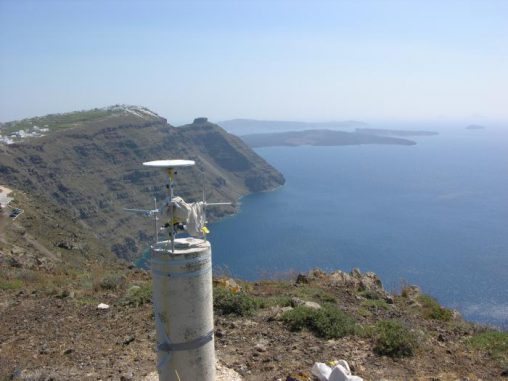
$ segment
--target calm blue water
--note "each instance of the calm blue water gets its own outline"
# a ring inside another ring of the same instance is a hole
[[[248,196],[243,199],[240,213],[212,225],[210,238],[212,242],[215,267],[227,267],[233,276],[252,280],[267,277],[292,270],[304,271],[316,267],[329,270],[340,269],[347,271],[354,267],[379,273],[387,289],[396,290],[403,281],[418,285],[449,307],[458,308],[467,319],[496,324],[508,329],[508,133],[493,130],[473,131],[458,129],[432,137],[417,138],[417,146],[287,147],[263,148],[256,151],[284,174],[287,183],[276,191]]]

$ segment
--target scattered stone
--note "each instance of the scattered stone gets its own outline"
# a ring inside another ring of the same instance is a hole
[[[422,307],[421,303],[420,303],[417,301],[413,299],[409,299],[408,302],[408,304],[414,307],[420,308]]]
[[[216,366],[216,381],[243,381],[243,380],[239,373],[232,369],[227,367],[219,362],[218,362]]]
[[[454,309],[450,310],[452,311],[452,319],[455,320],[460,320],[462,317],[459,311],[458,311]]]
[[[22,248],[18,246],[13,245],[11,249],[11,254],[16,255],[21,255],[25,253],[25,250]]]
[[[371,272],[368,272],[364,274],[360,274],[360,282],[359,289],[360,291],[367,290],[382,290],[383,288],[382,283],[380,279],[375,273]],[[357,276],[355,275],[351,274],[355,277]]]
[[[299,273],[296,279],[296,284],[308,284],[309,282],[309,277],[307,275],[300,273]]]
[[[321,305],[315,302],[309,301],[305,301],[299,298],[295,297],[294,296],[291,300],[291,304],[293,308],[296,307],[300,306],[315,309],[320,309],[321,307]]]
[[[231,278],[222,277],[213,280],[214,286],[219,286],[224,288],[235,293],[242,291],[240,286],[235,280]]]
[[[304,301],[301,299],[296,297],[292,297],[291,300],[291,306],[294,308],[300,306],[304,304]]]
[[[128,336],[123,340],[122,344],[124,345],[128,345],[135,340],[135,337],[133,336]]]
[[[359,282],[349,274],[346,273],[340,270],[334,271],[336,272],[331,273],[329,277],[331,282],[332,283],[336,286],[344,286],[356,288]]]
[[[254,327],[258,325],[259,324],[255,321],[248,319],[247,319],[239,323],[244,327]]]
[[[74,349],[72,348],[68,348],[64,350],[63,353],[65,355],[66,355],[70,354],[74,352]]]
[[[259,343],[255,345],[255,350],[259,352],[266,352],[267,350],[266,346],[260,343]]]
[[[73,242],[69,241],[59,241],[54,244],[55,247],[60,248],[67,250],[72,250],[76,248],[76,247]]]
[[[312,379],[312,377],[307,373],[301,372],[297,372],[299,373],[293,373],[287,376],[286,381],[311,381]]]
[[[321,305],[319,303],[310,301],[305,301],[303,305],[303,307],[314,309],[321,309]]]
[[[415,301],[421,294],[421,288],[415,285],[410,285],[405,287],[404,288],[401,295],[411,301]]]
[[[382,283],[380,279],[375,273],[369,272],[362,274],[358,268],[354,268],[349,274],[342,271],[338,270],[332,273],[328,276],[331,282],[334,286],[345,287],[353,289],[357,291],[375,291],[384,295],[386,292],[383,288]]]
[[[21,268],[22,266],[22,265],[16,258],[12,257],[11,256],[8,260],[9,267],[10,266],[16,268]]]
[[[15,372],[10,379],[19,380],[27,380],[48,381],[54,381],[55,377],[50,373],[42,369],[30,370],[25,369],[25,370]]]
[[[314,270],[310,270],[309,273],[308,277],[311,278],[323,279],[324,278],[327,276],[325,272],[320,269],[312,269]]]
[[[149,374],[141,381],[159,381],[158,373],[157,372],[153,372]]]

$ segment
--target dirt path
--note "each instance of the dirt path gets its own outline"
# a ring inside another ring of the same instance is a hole
[[[10,202],[10,198],[8,197],[12,192],[12,190],[4,186],[0,185],[0,204],[1,206],[5,206]]]
[[[0,241],[4,242],[5,239],[3,231],[4,233],[5,224],[7,223],[8,219],[8,210],[9,209],[0,207]],[[0,204],[3,205],[7,203],[7,197],[11,192],[12,194],[12,190],[4,186],[0,185]]]
[[[28,234],[29,233],[25,233],[23,236],[27,242],[31,244],[38,251],[53,261],[57,262],[61,259],[55,254],[51,251],[49,250],[39,242]]]

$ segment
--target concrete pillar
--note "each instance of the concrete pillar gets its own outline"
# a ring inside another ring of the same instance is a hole
[[[171,254],[171,242],[167,241],[158,242],[152,246],[152,257],[151,264],[153,283],[153,299],[157,336],[157,367],[160,381],[215,381],[215,358],[213,334],[213,295],[211,263],[211,247],[209,242],[201,239],[191,238],[177,238],[175,242],[175,251]]]

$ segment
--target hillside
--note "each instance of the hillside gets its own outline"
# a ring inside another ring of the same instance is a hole
[[[318,270],[283,280],[268,280],[251,283],[216,277],[214,286],[215,338],[217,358],[224,365],[235,370],[247,381],[283,380],[290,381],[312,381],[310,370],[314,362],[326,362],[346,358],[355,374],[367,381],[414,381],[503,380],[508,374],[508,334],[465,322],[453,311],[441,307],[437,302],[414,286],[407,286],[394,295],[383,289],[380,279],[373,273],[335,271],[327,274]],[[70,273],[57,294],[50,294],[42,288],[46,279],[43,274],[38,278],[25,276],[9,289],[0,278],[0,380],[149,380],[155,371],[155,330],[150,295],[151,283],[149,274],[141,270],[95,266],[88,273]],[[96,308],[99,303],[107,303],[110,308],[103,310]]]
[[[406,139],[355,132],[351,132],[328,130],[307,130],[303,131],[292,131],[276,133],[253,134],[240,136],[250,147],[283,146],[299,146],[303,145],[320,146],[360,145],[365,144],[383,144],[412,145],[417,144],[413,141]]]
[[[238,138],[229,134],[221,128],[205,120],[177,128],[168,124],[166,120],[146,109],[132,106],[114,106],[109,108],[35,118],[19,122],[6,123],[3,128],[11,129],[36,122],[48,129],[43,136],[28,136],[10,144],[0,144],[0,183],[12,189],[28,193],[35,204],[51,205],[66,211],[119,257],[130,260],[140,253],[150,242],[152,233],[149,222],[142,217],[124,212],[125,207],[151,207],[155,195],[159,200],[164,197],[165,178],[161,172],[142,167],[141,162],[165,158],[182,158],[196,160],[197,166],[181,171],[177,179],[178,193],[189,201],[201,199],[204,170],[207,200],[236,202],[244,194],[272,189],[284,183],[283,176],[255,153]],[[210,219],[235,212],[235,206],[213,209]]]

